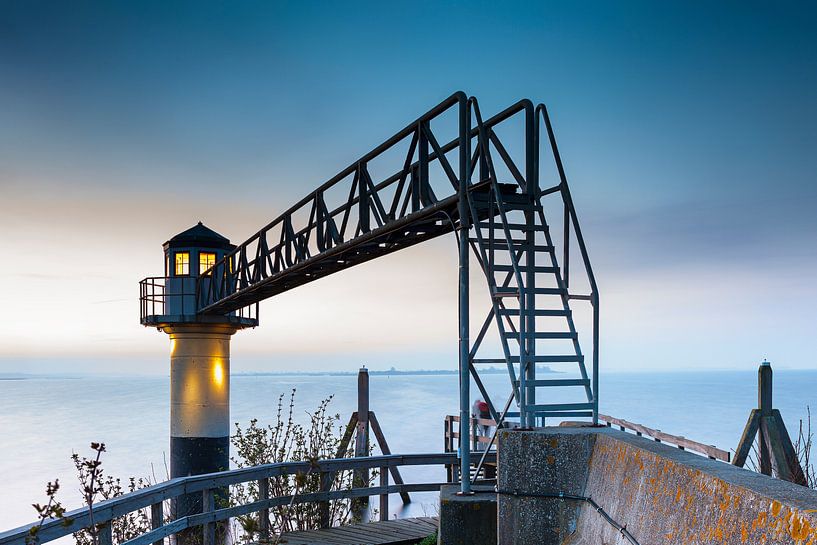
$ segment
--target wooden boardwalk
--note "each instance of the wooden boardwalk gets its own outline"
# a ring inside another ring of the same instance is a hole
[[[437,517],[419,517],[351,525],[318,530],[292,532],[281,535],[279,543],[291,545],[405,545],[414,544],[437,531],[438,521]]]

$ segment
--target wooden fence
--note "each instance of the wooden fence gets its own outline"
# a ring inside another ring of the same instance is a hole
[[[658,442],[664,442],[674,445],[683,450],[688,450],[705,455],[711,459],[720,460],[729,463],[731,457],[730,452],[720,449],[712,445],[708,445],[679,436],[673,435],[635,423],[602,414],[599,414],[599,420],[605,422],[608,427],[617,426],[623,431],[630,430],[635,432],[639,436],[646,436],[651,438]]]
[[[70,522],[67,526],[60,520],[50,519],[43,524],[37,534],[39,543],[49,542],[95,525],[102,528],[99,537],[100,545],[111,545],[113,540],[111,521],[132,512],[150,508],[153,529],[118,545],[162,545],[164,538],[192,528],[203,527],[203,545],[216,545],[216,523],[247,514],[260,513],[261,541],[269,538],[269,509],[295,503],[324,503],[334,500],[380,496],[380,520],[388,518],[388,494],[439,490],[446,482],[407,483],[399,484],[389,482],[390,469],[403,466],[448,466],[457,464],[457,453],[436,453],[381,456],[270,464],[215,473],[173,479],[114,498],[94,504],[92,512],[86,507],[65,513]],[[344,471],[353,471],[363,469],[379,469],[379,485],[274,497],[269,497],[269,479],[288,475],[321,474],[321,482],[331,481],[331,475]],[[260,498],[248,504],[219,508],[213,498],[227,486],[257,481]],[[166,522],[163,507],[165,502],[187,494],[202,494],[203,511]],[[25,545],[30,529],[39,523],[32,523],[0,534],[0,545]],[[471,463],[477,463],[480,453],[474,453]],[[495,462],[495,453],[488,456]]]

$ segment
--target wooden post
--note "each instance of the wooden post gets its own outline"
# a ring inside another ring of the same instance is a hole
[[[358,377],[358,402],[357,421],[355,441],[355,457],[365,457],[369,455],[369,422],[368,418],[369,410],[369,377],[367,369],[364,367],[359,370]],[[356,488],[367,487],[369,483],[369,473],[368,469],[356,469],[353,475],[353,486]],[[368,497],[364,496],[355,501],[359,505],[368,505]],[[363,513],[356,513],[359,515]]]
[[[803,485],[808,483],[798,459],[792,442],[779,411],[773,408],[773,375],[770,363],[764,359],[758,370],[758,408],[752,410],[739,443],[732,464],[743,468],[756,437],[758,443],[759,461],[759,469],[762,474],[769,475],[774,474],[778,478]]]
[[[113,541],[112,528],[113,522],[111,519],[100,526],[102,527],[98,527],[98,545],[113,545]]]
[[[330,528],[332,523],[330,511],[330,501],[321,501],[319,504],[319,522],[321,528]],[[325,492],[329,491],[331,487],[332,481],[334,478],[334,473],[328,472],[320,472],[320,491]]]
[[[384,434],[381,428],[374,412],[370,411],[369,416],[369,420],[371,428],[379,445],[383,455],[392,455]],[[391,465],[389,469],[395,484],[399,485],[403,485],[404,483],[398,467]],[[411,502],[409,494],[406,492],[400,492],[401,499],[405,505]]]
[[[760,470],[763,475],[772,475],[772,467],[769,436],[767,426],[766,417],[772,416],[772,370],[768,361],[764,360],[758,368],[758,407],[760,414],[759,456]]]
[[[380,494],[380,503],[379,507],[380,511],[380,521],[385,521],[389,520],[389,494],[388,492]],[[389,468],[385,466],[380,468],[380,487],[389,487]]]
[[[261,542],[270,542],[270,528],[269,509],[265,508],[259,511],[259,538]],[[263,478],[258,481],[259,496],[259,500],[269,500],[269,479]]]
[[[151,505],[151,529],[157,529],[161,527],[164,523],[163,508],[163,502],[160,501]],[[159,540],[153,543],[153,545],[163,545],[163,539],[159,539]]]
[[[215,495],[213,489],[207,489],[202,492],[202,513],[205,514],[212,513],[215,509]],[[206,522],[203,526],[203,545],[216,545],[216,527],[215,522]]]

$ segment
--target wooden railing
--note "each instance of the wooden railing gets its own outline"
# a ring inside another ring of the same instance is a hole
[[[720,449],[712,445],[708,445],[679,436],[673,435],[635,423],[602,414],[598,415],[599,420],[604,422],[609,427],[617,426],[622,431],[630,430],[635,432],[639,436],[646,436],[654,439],[655,441],[668,443],[674,445],[683,450],[688,450],[705,455],[712,459],[720,460],[729,463],[731,457],[730,452]]]
[[[456,448],[455,438],[458,442],[460,436],[459,427],[460,417],[455,415],[447,415],[445,419],[444,440],[444,452],[456,452]],[[496,422],[492,419],[470,418],[470,435],[469,439],[473,450],[478,450],[478,444],[490,445],[492,438],[477,434],[477,425],[484,425],[496,428]]]
[[[109,545],[113,542],[111,521],[132,512],[150,508],[153,529],[118,545],[162,545],[163,539],[188,529],[201,527],[203,531],[203,545],[216,545],[216,523],[236,517],[253,513],[260,513],[261,542],[269,538],[269,509],[297,503],[325,503],[334,500],[380,496],[380,520],[388,518],[388,494],[427,491],[437,491],[447,482],[433,482],[398,484],[389,482],[390,469],[402,466],[451,466],[457,463],[457,453],[434,453],[381,456],[270,464],[216,473],[172,479],[122,496],[94,504],[92,512],[86,507],[66,513],[69,524],[57,519],[50,519],[44,522],[37,533],[37,542],[45,543],[93,526],[100,528],[99,545]],[[321,482],[331,481],[331,475],[339,472],[362,469],[379,469],[379,485],[273,497],[269,497],[269,479],[288,475],[321,474]],[[257,481],[260,499],[247,504],[220,508],[213,499],[227,486]],[[188,515],[169,521],[164,521],[164,501],[176,499],[187,494],[202,494],[203,512]],[[0,545],[25,545],[30,529],[39,523],[32,523],[0,534]],[[477,463],[480,452],[472,455],[472,463]],[[495,454],[490,454],[491,461],[495,461]]]

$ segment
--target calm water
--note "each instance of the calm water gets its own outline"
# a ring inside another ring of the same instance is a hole
[[[73,450],[87,455],[90,441],[103,441],[108,445],[103,464],[109,474],[117,476],[151,476],[166,479],[164,457],[168,442],[169,389],[167,377],[131,377],[121,378],[39,379],[0,381],[0,526],[2,531],[34,520],[33,502],[44,500],[44,483],[55,478],[61,479],[63,504],[75,508],[80,502],[70,457]],[[746,372],[602,375],[601,412],[610,414],[727,449],[734,449],[751,408],[756,405],[756,370]],[[453,375],[439,376],[371,376],[371,408],[376,412],[393,452],[437,452],[443,449],[443,416],[457,413],[457,377]],[[261,377],[239,376],[232,378],[232,421],[246,424],[252,417],[268,423],[274,416],[278,395],[296,387],[298,413],[314,409],[320,399],[334,394],[332,408],[346,420],[356,405],[356,377]],[[782,412],[792,435],[796,434],[798,419],[805,416],[807,406],[816,404],[817,371],[775,371],[775,404]],[[507,378],[503,375],[487,375],[486,386],[495,398],[507,398]],[[443,480],[442,469],[416,468],[404,474],[406,480]],[[417,495],[410,514],[435,513],[433,494]],[[397,508],[399,497],[390,502]]]

